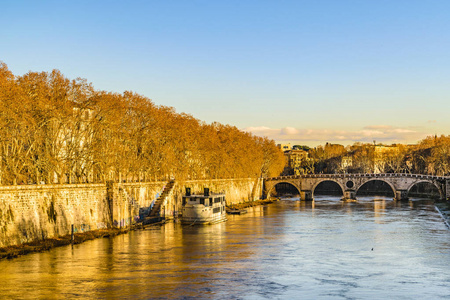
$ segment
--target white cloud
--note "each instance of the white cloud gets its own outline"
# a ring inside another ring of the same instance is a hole
[[[391,129],[392,127],[393,126],[385,125],[373,125],[369,126],[366,126],[362,129],[370,129],[368,130],[375,129]]]
[[[415,131],[407,129],[397,128],[398,129],[394,129],[391,131],[398,133],[415,133]]]
[[[363,127],[362,129],[353,131],[322,129],[299,129],[291,127],[279,128],[270,128],[265,126],[244,128],[243,130],[251,132],[256,135],[261,136],[266,136],[277,141],[284,141],[315,144],[322,144],[326,142],[337,142],[350,143],[358,141],[361,142],[371,142],[375,140],[378,142],[387,143],[393,143],[398,142],[405,143],[414,143],[427,136],[427,134],[423,132],[409,128],[403,128],[384,125],[374,125]]]
[[[285,127],[280,130],[280,133],[284,135],[294,135],[299,133],[299,130],[296,129],[292,127]]]
[[[278,129],[272,129],[268,127],[262,126],[258,126],[260,127],[250,127],[243,129],[246,131],[255,132],[253,133],[259,132],[274,131],[278,131]]]
[[[363,130],[359,132],[364,136],[367,137],[382,135],[383,133],[383,131],[375,130]]]

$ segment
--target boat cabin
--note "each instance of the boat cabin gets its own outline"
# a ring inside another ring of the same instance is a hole
[[[190,188],[186,188],[186,194],[182,198],[182,203],[183,207],[182,212],[182,223],[189,224],[212,224],[224,221],[226,220],[226,215],[225,204],[226,206],[225,194],[221,193],[218,194],[210,193],[208,188],[205,188],[203,194],[191,194]]]

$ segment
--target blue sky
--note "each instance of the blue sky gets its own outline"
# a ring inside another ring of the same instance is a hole
[[[348,144],[358,141],[369,141],[414,143],[429,134],[450,134],[450,17],[450,1],[319,0],[315,1],[62,1],[7,1],[2,1],[0,13],[0,58],[14,74],[21,75],[29,71],[49,71],[57,69],[70,78],[82,77],[93,83],[96,89],[120,92],[131,90],[151,98],[155,103],[175,107],[178,112],[185,112],[207,122],[217,121],[272,138],[277,141],[313,145],[334,142]]]

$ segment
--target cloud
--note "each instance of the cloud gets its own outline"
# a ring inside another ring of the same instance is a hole
[[[360,133],[364,136],[368,137],[373,136],[382,135],[383,133],[383,131],[375,130],[361,130]]]
[[[399,133],[413,133],[417,132],[412,130],[406,129],[399,128],[395,129],[392,129],[392,132]]]
[[[263,126],[257,127],[252,127],[244,128],[243,130],[251,132],[256,135],[261,136],[266,136],[277,141],[287,141],[292,142],[322,144],[326,142],[337,142],[350,143],[358,141],[361,142],[371,142],[375,140],[378,142],[389,143],[401,142],[402,143],[414,143],[427,136],[426,133],[410,128],[403,128],[384,125],[372,125],[370,126],[366,126],[358,130],[352,131],[328,129],[300,129],[291,127],[277,128],[272,128]]]
[[[284,135],[294,135],[299,133],[299,130],[296,129],[292,127],[285,127],[280,130],[280,133]]]
[[[262,126],[258,126],[260,127],[248,127],[243,130],[250,132],[251,132],[257,135],[263,135],[279,133],[281,131],[278,129],[272,129],[268,127]]]
[[[375,129],[373,130],[384,129],[391,129],[392,127],[393,126],[385,125],[374,125],[370,126],[366,126],[362,129],[366,129],[370,130]]]

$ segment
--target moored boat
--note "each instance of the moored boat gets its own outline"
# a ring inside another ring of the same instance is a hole
[[[203,194],[191,194],[190,188],[186,188],[186,194],[182,198],[183,203],[181,223],[193,225],[196,224],[213,224],[226,221],[225,198],[225,194],[219,193],[220,194],[210,193],[208,188],[205,188]]]

